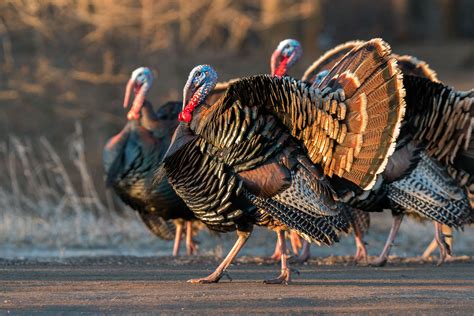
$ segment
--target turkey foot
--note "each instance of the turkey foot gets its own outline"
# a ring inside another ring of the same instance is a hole
[[[204,278],[195,279],[191,279],[187,281],[188,283],[199,284],[205,284],[218,283],[220,279],[224,276],[226,276],[231,282],[232,280],[232,279],[227,271],[216,271]]]
[[[278,238],[278,244],[280,249],[281,255],[281,274],[275,279],[265,280],[264,283],[267,284],[289,284],[291,281],[291,272],[292,272],[287,262],[288,254],[287,256],[286,242],[285,238],[284,231],[281,230],[277,232]]]
[[[265,279],[264,284],[283,284],[288,285],[291,281],[291,269],[289,268],[285,268],[287,269],[282,269],[281,273],[277,278],[273,279],[266,280]]]
[[[451,228],[450,227],[446,225],[442,225],[442,233],[444,234],[445,240],[447,244],[450,248],[452,250],[453,239],[452,236],[453,232]],[[429,259],[430,255],[431,256],[432,252],[438,248],[438,243],[437,239],[435,234],[435,236],[435,237],[430,244],[423,253],[422,255],[422,259],[425,260]],[[447,261],[454,259],[450,256],[446,256],[446,261]],[[435,225],[435,233],[436,235],[436,223]]]
[[[236,256],[245,244],[251,234],[251,231],[247,232],[237,230],[238,238],[236,242],[226,257],[216,269],[215,271],[205,278],[193,279],[187,281],[188,283],[201,284],[218,283],[222,276],[226,276],[232,281],[226,270]]]
[[[379,257],[370,263],[370,266],[374,266],[379,267],[384,266],[387,262],[389,253],[401,224],[404,214],[401,214],[393,216],[393,221],[391,229],[387,240],[383,250]]]

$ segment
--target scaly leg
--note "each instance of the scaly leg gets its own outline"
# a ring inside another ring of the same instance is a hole
[[[356,244],[356,249],[357,249],[356,253],[354,257],[354,262],[358,263],[362,261],[362,259],[366,265],[368,262],[368,257],[366,248],[365,243],[363,240],[363,235],[361,231],[360,231],[358,227],[354,227],[354,237]]]
[[[280,247],[281,257],[281,273],[276,279],[266,280],[263,282],[266,284],[287,284],[291,282],[291,271],[287,262],[288,255],[287,253],[285,236],[284,231],[279,230],[277,234],[278,234],[278,243]]]
[[[197,252],[197,246],[194,242],[192,238],[192,232],[193,234],[192,227],[192,221],[187,221],[186,224],[186,251],[188,256],[189,256]]]
[[[175,234],[175,238],[173,250],[173,256],[175,256],[175,257],[179,255],[179,251],[182,238],[183,230],[183,224],[181,221],[177,221],[176,223],[175,221],[176,229]]]
[[[401,224],[404,214],[402,213],[403,214],[393,216],[393,221],[389,236],[382,252],[377,259],[370,263],[370,265],[375,266],[383,266],[387,263],[389,253]]]
[[[274,252],[270,257],[271,260],[273,260],[277,261],[281,259],[281,255],[280,248],[278,241],[278,238],[275,244],[275,248]]]
[[[188,280],[189,283],[197,283],[202,284],[213,283],[217,283],[226,272],[226,270],[238,253],[242,248],[245,244],[251,234],[251,230],[250,232],[237,231],[238,238],[235,244],[226,257],[213,273],[208,276],[204,278],[194,279]]]
[[[290,239],[292,250],[294,255],[298,255],[299,249],[303,247],[302,246],[301,240],[299,236],[295,231],[291,231],[290,234]]]
[[[445,240],[450,249],[451,253],[453,250],[453,232],[452,228],[446,225],[442,225],[442,232],[445,238]]]
[[[447,258],[451,258],[451,250],[449,245],[447,244],[442,231],[442,224],[435,222],[435,237],[440,253],[440,258],[437,265],[441,265]]]
[[[453,232],[451,228],[447,225],[443,225],[442,227],[442,231],[445,237],[445,240],[447,244],[450,248],[452,251],[453,240],[452,236]],[[423,253],[422,256],[423,259],[428,259],[431,255],[434,250],[438,247],[438,243],[437,242],[436,237],[435,237]]]

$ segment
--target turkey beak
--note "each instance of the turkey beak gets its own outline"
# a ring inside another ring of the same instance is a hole
[[[135,81],[134,79],[130,79],[127,84],[125,94],[123,105],[124,108],[127,108],[128,106],[131,93],[132,90],[134,85]]]
[[[184,89],[183,92],[183,99],[182,110],[184,110],[190,99],[192,95],[191,89],[190,85],[187,84]]]
[[[142,107],[145,100],[145,96],[148,89],[148,84],[144,83],[136,94],[131,108],[127,116],[130,119],[138,119],[140,115],[140,111]]]

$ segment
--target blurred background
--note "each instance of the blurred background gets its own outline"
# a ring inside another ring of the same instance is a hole
[[[121,129],[125,123],[125,112],[121,106],[125,84],[132,70],[144,64],[154,69],[156,80],[148,98],[155,106],[180,98],[183,85],[191,68],[196,64],[209,63],[216,68],[222,81],[247,75],[269,72],[270,55],[279,42],[286,38],[297,38],[304,47],[304,58],[291,71],[290,75],[300,77],[306,67],[326,50],[344,41],[380,37],[389,42],[394,53],[414,55],[428,62],[437,72],[441,80],[460,89],[471,89],[474,85],[474,1],[470,0],[238,0],[156,0],[1,0],[0,8],[0,257],[43,256],[63,256],[79,254],[170,254],[171,243],[158,241],[151,235],[133,212],[121,205],[103,186],[102,149],[107,139]],[[402,228],[395,253],[401,255],[417,255],[432,238],[432,226],[407,221]],[[368,238],[371,254],[380,250],[387,233],[390,217],[388,213],[374,217],[374,228]],[[264,231],[258,231],[245,251],[270,255],[274,236]],[[473,232],[468,229],[459,239],[456,250],[473,254]],[[199,238],[202,252],[221,252],[220,243],[205,235]],[[347,254],[348,249],[352,250],[352,238],[346,238],[339,246],[318,251],[322,254]],[[219,239],[226,248],[233,233]]]

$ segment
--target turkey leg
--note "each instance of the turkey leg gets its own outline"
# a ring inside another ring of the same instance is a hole
[[[276,279],[266,280],[263,282],[266,284],[287,284],[291,282],[291,271],[287,262],[288,255],[287,253],[285,235],[284,231],[281,230],[277,232],[278,238],[278,243],[280,248],[281,256],[281,273]]]
[[[307,241],[303,239],[301,249],[299,256],[291,261],[293,263],[303,264],[304,263],[310,258],[310,243]]]
[[[275,244],[275,248],[274,252],[271,256],[270,259],[273,260],[277,261],[281,259],[281,255],[280,248],[278,240],[278,237],[277,240]]]
[[[193,240],[192,238],[193,233],[192,226],[192,221],[187,221],[186,224],[186,252],[188,256],[189,256],[197,252],[197,246]]]
[[[173,256],[178,256],[183,232],[183,223],[180,221],[178,221],[174,224],[176,225],[175,238],[173,250]]]
[[[372,266],[384,266],[387,262],[389,253],[401,224],[404,214],[400,214],[398,215],[394,215],[393,217],[393,221],[391,229],[387,240],[383,250],[379,257],[369,264]]]
[[[290,235],[290,240],[292,249],[294,254],[298,255],[299,248],[303,248],[302,247],[301,241],[297,233],[291,230]],[[275,244],[275,248],[274,252],[271,256],[270,259],[276,261],[281,260],[281,250],[278,239],[277,235],[277,240]]]
[[[445,237],[446,242],[452,251],[453,238],[452,237],[453,232],[451,228],[447,225],[443,225],[442,227],[442,231]],[[423,260],[424,259],[428,259],[431,255],[434,250],[438,247],[438,244],[435,237],[430,244],[425,250],[422,255]]]
[[[450,246],[446,243],[445,237],[442,231],[442,227],[443,225],[437,222],[435,222],[435,239],[437,243],[440,253],[440,257],[437,265],[441,265],[446,259],[451,258],[451,250]]]
[[[238,238],[235,244],[226,257],[213,273],[208,276],[204,278],[194,279],[188,280],[189,283],[197,283],[201,284],[216,283],[220,280],[223,275],[226,274],[226,270],[238,253],[242,248],[245,244],[252,232],[245,232],[237,230]]]
[[[368,257],[366,248],[365,243],[363,240],[363,236],[357,225],[354,225],[354,237],[356,245],[356,253],[354,257],[354,262],[358,263],[362,261],[362,259],[366,265],[368,262]]]
[[[292,250],[294,255],[298,255],[299,249],[302,248],[302,244],[301,240],[299,236],[295,231],[291,231],[290,234],[290,239]]]

